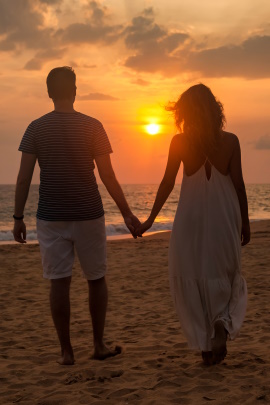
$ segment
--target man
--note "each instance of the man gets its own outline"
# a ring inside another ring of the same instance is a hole
[[[35,165],[37,158],[40,168],[40,185],[37,215],[37,235],[40,246],[44,276],[51,280],[50,302],[52,316],[61,346],[61,357],[59,363],[65,365],[74,364],[74,357],[70,337],[70,304],[69,295],[75,247],[84,274],[88,281],[89,291],[89,306],[93,328],[94,351],[93,358],[102,359],[119,353],[119,348],[111,350],[103,343],[103,336],[108,296],[105,278],[106,268],[106,242],[104,212],[94,173],[94,159],[97,166],[100,177],[119,209],[130,232],[134,235],[135,229],[140,223],[130,210],[113,170],[110,158],[112,151],[107,135],[101,123],[97,120],[74,110],[73,106],[76,94],[76,76],[71,67],[59,67],[52,70],[47,77],[48,94],[54,104],[54,110],[34,121],[29,125],[23,137],[19,149],[22,153],[21,163],[16,186],[13,238],[18,242],[26,244],[26,228],[23,214]]]

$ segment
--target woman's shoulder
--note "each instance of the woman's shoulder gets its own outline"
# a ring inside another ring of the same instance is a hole
[[[239,147],[239,140],[236,134],[232,133],[233,132],[222,131],[221,144],[222,149],[228,150],[232,152],[236,149],[235,148]]]
[[[179,134],[177,134],[173,136],[172,141],[172,143],[179,145],[179,146],[187,144],[187,136],[183,133]]]
[[[174,135],[171,141],[171,147],[175,150],[176,150],[180,153],[184,152],[187,148],[188,144],[187,140],[187,136],[183,133],[179,134]]]
[[[222,136],[221,139],[226,142],[233,143],[234,143],[234,144],[239,142],[239,140],[236,134],[235,134],[231,132],[223,131],[221,132]]]

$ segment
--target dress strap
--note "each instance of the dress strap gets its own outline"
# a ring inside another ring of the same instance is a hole
[[[203,164],[204,166],[208,161],[209,163],[212,167],[212,164],[207,155],[206,158]]]

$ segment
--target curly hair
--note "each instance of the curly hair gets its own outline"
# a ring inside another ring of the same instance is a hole
[[[187,134],[191,142],[195,147],[199,147],[206,154],[215,149],[221,136],[221,131],[224,127],[226,121],[223,110],[223,106],[215,97],[209,88],[203,84],[198,84],[189,88],[183,93],[176,102],[171,102],[166,108],[167,111],[172,111],[174,115],[176,125],[180,132]]]
[[[46,80],[49,97],[55,100],[60,100],[68,98],[72,96],[76,90],[76,76],[74,70],[70,67],[65,66],[61,67],[58,67],[51,70],[48,75]]]

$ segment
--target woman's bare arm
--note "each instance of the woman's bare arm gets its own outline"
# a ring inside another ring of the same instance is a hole
[[[177,174],[181,163],[180,144],[180,138],[177,134],[172,140],[170,146],[167,164],[166,168],[165,173],[159,187],[151,213],[147,221],[144,222],[138,230],[142,233],[151,227],[157,216],[167,199],[174,187]]]
[[[248,204],[245,186],[243,178],[241,160],[241,152],[240,145],[239,141],[237,137],[235,137],[235,144],[233,152],[230,163],[229,169],[230,175],[238,197],[241,212],[242,222],[242,246],[248,243],[250,239],[250,229],[248,211]]]

